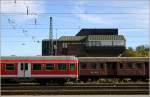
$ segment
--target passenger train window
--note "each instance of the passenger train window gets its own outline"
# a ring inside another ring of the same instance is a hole
[[[121,63],[119,63],[120,69],[123,69],[123,64]]]
[[[25,70],[28,70],[28,63],[25,63]]]
[[[14,64],[6,64],[6,70],[14,70],[15,68]]]
[[[142,64],[141,63],[137,63],[136,66],[136,67],[140,69],[141,67],[142,69]]]
[[[128,66],[130,69],[133,69],[133,64],[129,63]]]
[[[144,65],[145,63],[145,68],[149,68],[149,62],[145,62]]]
[[[71,70],[75,70],[75,64],[70,64],[70,68]]]
[[[23,70],[24,66],[22,62],[21,65],[20,69]]]
[[[34,64],[33,65],[33,70],[41,70],[41,64],[36,63]]]
[[[54,70],[54,64],[46,64],[46,70]]]
[[[91,64],[91,69],[96,69],[96,64],[94,63]]]
[[[28,70],[28,63],[21,63],[21,68],[20,66],[21,70]]]
[[[104,67],[105,66],[101,63],[100,62],[99,66],[102,70]]]
[[[61,70],[66,70],[67,68],[66,64],[58,64],[58,69]]]
[[[81,69],[86,69],[87,68],[87,64],[81,64]]]

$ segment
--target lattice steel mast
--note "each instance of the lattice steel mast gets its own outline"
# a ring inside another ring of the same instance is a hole
[[[52,24],[53,20],[52,22],[52,17],[50,17],[50,22],[49,35],[49,55],[53,55],[53,29]]]

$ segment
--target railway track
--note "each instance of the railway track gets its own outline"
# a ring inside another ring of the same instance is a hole
[[[6,85],[1,87],[1,94],[4,95],[74,95],[91,94],[148,94],[149,92],[149,86],[145,84],[127,84],[122,84],[111,86],[113,85],[105,85],[87,85],[76,85],[68,86],[70,85],[60,86],[51,86],[29,85],[17,85],[19,86],[11,85]]]

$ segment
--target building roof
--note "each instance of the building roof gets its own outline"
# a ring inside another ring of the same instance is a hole
[[[81,41],[85,39],[87,37],[85,36],[63,36],[59,38],[58,41]]]
[[[114,29],[110,28],[106,29],[107,28],[103,29],[93,29],[85,28],[87,29],[82,29],[75,35],[77,36],[81,36],[94,35],[118,35],[118,29],[116,28],[112,28]]]
[[[88,38],[88,40],[125,40],[124,36],[122,35],[89,35]]]
[[[62,36],[56,41],[69,41],[67,42],[72,41],[72,42],[75,41],[83,41],[85,39],[89,40],[88,41],[92,40],[90,41],[95,40],[125,40],[124,36],[122,35],[90,35],[86,36]],[[49,41],[49,39],[43,39],[45,40],[41,40],[44,41]],[[55,41],[54,39],[53,41]]]

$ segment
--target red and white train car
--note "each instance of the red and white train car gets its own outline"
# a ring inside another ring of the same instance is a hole
[[[58,79],[62,79],[66,80],[67,78],[72,79],[77,79],[78,77],[78,58],[77,58],[73,56],[29,56],[25,57],[19,56],[2,56],[0,61],[1,75],[2,80],[11,79],[29,79],[38,80],[42,82],[44,82],[48,81],[52,79],[57,79],[58,82]],[[63,81],[61,80],[60,80],[61,82]]]

